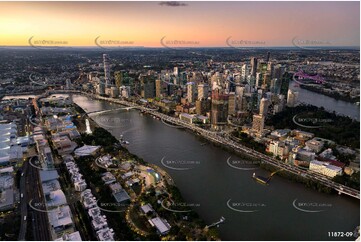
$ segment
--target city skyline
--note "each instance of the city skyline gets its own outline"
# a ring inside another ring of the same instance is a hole
[[[58,45],[62,47],[78,46],[90,47],[95,46],[108,47],[125,46],[132,47],[168,47],[172,48],[185,47],[268,47],[309,46],[348,46],[359,47],[360,37],[359,2],[230,2],[226,4],[218,2],[72,2],[0,2],[0,25],[1,36],[0,41],[0,46],[21,46],[42,45],[47,46]],[[51,44],[56,42],[61,44]]]

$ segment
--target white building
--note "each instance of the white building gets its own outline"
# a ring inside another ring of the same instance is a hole
[[[114,234],[113,229],[107,227],[107,228],[102,229],[97,231],[96,233],[99,240],[100,241],[114,241]]]
[[[70,233],[66,233],[61,237],[55,240],[56,241],[82,241],[82,239],[80,235],[79,231],[75,231],[77,232]]]
[[[287,101],[287,106],[290,107],[295,107],[296,104],[298,100],[298,95],[300,94],[296,91],[289,89],[288,88]]]
[[[166,220],[159,217],[155,217],[155,218],[148,220],[151,225],[156,228],[158,232],[162,235],[164,235],[168,233],[171,227],[167,221]]]
[[[333,177],[334,177],[337,175],[342,175],[343,172],[341,167],[336,166],[332,165],[328,162],[323,162],[315,160],[314,160],[310,162],[309,170],[325,175],[332,178]]]

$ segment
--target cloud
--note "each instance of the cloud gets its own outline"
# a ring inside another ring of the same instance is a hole
[[[160,2],[159,5],[163,6],[176,7],[180,7],[187,6],[187,4],[176,1],[163,1],[165,2]]]

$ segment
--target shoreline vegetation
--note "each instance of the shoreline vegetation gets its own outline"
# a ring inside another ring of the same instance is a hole
[[[339,93],[335,92],[329,93],[331,92],[327,92],[322,89],[316,87],[304,85],[300,85],[300,87],[306,90],[316,93],[333,98],[336,100],[338,100],[353,104],[356,104],[356,102],[360,102],[360,98],[359,97],[355,97],[353,98],[349,96],[340,95]]]
[[[286,107],[283,111],[276,114],[266,120],[266,125],[275,127],[273,129],[282,129],[286,127],[290,129],[301,129],[308,132],[314,133],[316,137],[327,139],[334,141],[336,144],[350,147],[357,150],[360,146],[360,135],[359,130],[360,126],[360,122],[345,116],[338,115],[334,112],[329,112],[322,108],[311,105],[302,104],[292,108]],[[302,125],[302,127],[294,122],[295,117],[296,121]],[[307,126],[311,128],[304,127]]]
[[[108,131],[100,126],[90,117],[86,113],[79,105],[73,103],[75,109],[79,114],[73,121],[82,134],[81,139],[77,141],[79,145],[83,144],[92,145],[98,145],[102,146],[102,155],[109,154],[117,158],[121,156],[123,159],[132,160],[142,165],[150,167],[163,176],[163,180],[167,191],[165,195],[156,196],[156,190],[152,188],[144,192],[137,195],[136,203],[131,205],[128,210],[121,213],[109,213],[109,220],[110,224],[117,225],[117,221],[122,221],[121,228],[112,226],[119,240],[133,240],[139,238],[147,240],[159,240],[161,239],[154,229],[145,233],[147,226],[144,216],[139,215],[140,208],[139,203],[143,204],[150,203],[160,216],[165,217],[172,225],[171,229],[165,238],[172,238],[176,240],[220,240],[219,231],[215,228],[205,228],[206,224],[193,209],[187,206],[182,207],[182,210],[192,210],[186,213],[176,213],[168,211],[158,203],[159,199],[170,199],[176,204],[186,204],[179,190],[174,183],[171,177],[166,171],[155,165],[147,162],[141,158],[129,152],[127,148],[121,145],[119,141]],[[77,163],[84,174],[90,180],[91,188],[96,193],[100,195],[103,202],[115,203],[110,195],[111,193],[106,189],[98,189],[102,186],[100,174],[106,172],[106,169],[94,165],[93,158],[83,158],[77,159]],[[89,120],[90,126],[93,132],[92,134],[85,134],[85,119]],[[186,223],[191,225],[191,229],[184,227]],[[126,221],[133,221],[131,226]],[[136,225],[137,229],[131,228]]]

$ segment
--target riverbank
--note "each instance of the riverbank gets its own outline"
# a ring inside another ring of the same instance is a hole
[[[86,129],[85,120],[88,119],[92,130],[96,133],[96,136],[104,136],[98,132],[106,133],[110,142],[102,149],[104,150],[99,157],[103,155],[110,155],[120,161],[131,161],[136,170],[144,170],[144,172],[151,172],[155,180],[158,174],[163,178],[158,182],[154,183],[154,187],[144,188],[141,181],[142,187],[139,194],[132,193],[133,201],[130,207],[126,211],[123,219],[127,220],[129,226],[131,230],[143,239],[159,240],[160,238],[155,234],[153,230],[149,230],[147,222],[144,217],[139,215],[140,206],[146,204],[151,204],[155,211],[161,211],[162,217],[166,218],[171,225],[171,229],[165,237],[168,240],[219,240],[219,235],[216,228],[209,229],[205,229],[206,225],[192,209],[188,206],[183,206],[181,209],[185,211],[172,212],[170,208],[164,207],[163,203],[159,205],[158,201],[171,198],[173,202],[170,206],[177,204],[187,204],[181,195],[172,178],[167,172],[156,165],[147,162],[135,155],[129,152],[127,148],[123,145],[111,134],[107,131],[99,126],[93,118],[89,117],[81,107],[74,103],[75,108],[78,113],[75,118],[74,122],[82,134]],[[103,171],[102,167],[96,167],[96,171],[93,166],[86,165],[93,161],[80,161],[80,167],[84,170],[86,174],[94,173],[91,177],[92,183],[100,186],[96,178]],[[89,144],[99,145],[95,138],[87,139],[92,136],[83,134],[82,136],[82,142]],[[136,168],[138,163],[144,169]],[[135,238],[130,238],[129,236],[121,239],[137,239]],[[164,195],[160,190],[165,189],[166,193]],[[104,199],[108,194],[101,194]],[[111,171],[117,170],[117,168],[111,168]],[[116,172],[115,176],[122,176]],[[117,216],[112,213],[110,217]],[[188,220],[183,220],[185,215]],[[117,144],[112,145],[117,140]],[[190,227],[186,229],[186,224]],[[137,175],[139,173],[134,171]],[[122,186],[126,186],[124,183]]]
[[[360,102],[360,98],[358,97],[352,98],[348,96],[340,95],[340,94],[336,92],[332,92],[332,93],[324,91],[323,87],[321,86],[320,88],[312,86],[304,85],[302,85],[301,83],[300,88],[316,93],[330,97],[336,99],[334,100],[339,100],[350,103],[355,104],[358,102]]]

